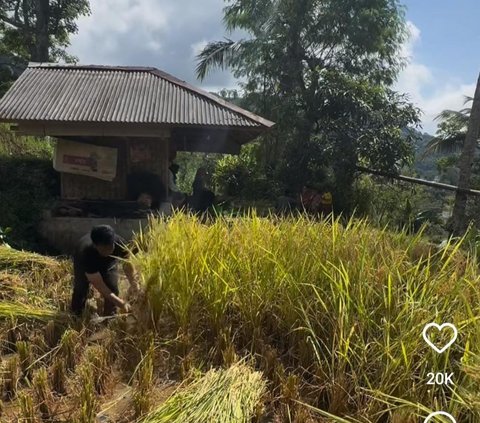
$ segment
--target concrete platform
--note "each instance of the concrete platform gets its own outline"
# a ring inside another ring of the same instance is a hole
[[[148,218],[139,219],[117,218],[99,218],[77,217],[53,217],[47,212],[40,224],[38,230],[40,235],[46,242],[51,247],[58,251],[59,253],[68,255],[73,254],[78,241],[82,236],[90,232],[93,226],[103,224],[107,224],[113,227],[116,233],[128,241],[132,240],[135,233],[144,230],[148,227]],[[160,211],[160,215],[167,216],[171,214],[171,205],[165,204]]]

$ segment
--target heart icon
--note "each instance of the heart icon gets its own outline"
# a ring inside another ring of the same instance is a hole
[[[458,336],[458,332],[456,328],[453,324],[447,323],[440,325],[434,323],[430,323],[425,326],[423,330],[423,337],[426,343],[433,349],[440,354],[447,350],[456,340]],[[447,328],[452,331],[452,336],[449,342],[441,348],[438,348],[429,338],[428,333],[431,328],[434,328],[440,332]]]
[[[454,417],[447,413],[442,411],[438,412],[436,412],[429,415],[424,421],[424,423],[427,423],[433,421],[432,419],[437,416],[443,416],[449,419],[452,423],[456,423],[456,421],[454,418]]]

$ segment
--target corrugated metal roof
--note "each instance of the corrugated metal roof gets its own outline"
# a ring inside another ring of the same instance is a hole
[[[31,64],[0,101],[0,120],[12,122],[38,121],[57,122],[132,123],[258,128],[270,128],[273,123],[161,71],[154,68],[56,65],[50,64]]]

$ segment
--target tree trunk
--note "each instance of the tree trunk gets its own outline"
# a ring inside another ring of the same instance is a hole
[[[49,62],[49,11],[50,11],[49,4],[49,0],[35,0],[36,6],[35,48],[35,55],[31,60],[38,62]]]
[[[461,189],[470,189],[471,172],[476,148],[480,132],[480,75],[479,77],[472,106],[470,120],[464,146],[459,161],[459,170],[460,170],[458,186]],[[466,220],[466,207],[468,195],[463,191],[457,191],[455,201],[452,218],[453,220],[453,234],[457,236],[461,236],[467,228],[468,223]]]

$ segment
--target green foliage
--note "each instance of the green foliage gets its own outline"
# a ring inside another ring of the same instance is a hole
[[[213,174],[217,161],[220,159],[221,155],[217,154],[193,153],[187,152],[179,152],[174,162],[179,165],[179,171],[177,177],[177,185],[180,191],[188,194],[192,194],[192,186],[197,170],[201,167],[206,168],[209,174]]]
[[[50,161],[35,159],[10,158],[0,157],[0,226],[12,228],[9,238],[12,245],[20,247],[33,247],[37,241],[37,225],[42,216],[43,211],[53,200],[58,191],[58,176],[53,169]]]
[[[436,118],[439,123],[436,135],[428,144],[425,151],[425,155],[430,155],[436,153],[440,153],[444,155],[458,153],[463,147],[465,140],[471,111],[471,107],[466,107],[460,111],[446,110],[442,111]],[[470,97],[465,97],[465,104],[466,106],[474,100]]]
[[[59,192],[59,180],[58,173],[53,170],[52,163],[53,144],[49,141],[30,137],[18,137],[1,126],[0,131],[0,228],[11,228],[9,235],[9,241],[12,245],[24,248],[28,247],[32,248],[36,246],[37,240],[37,225],[44,209],[50,204]]]
[[[79,31],[76,21],[79,17],[90,13],[89,0],[38,0],[34,1],[12,0],[0,0],[0,56],[2,60],[0,67],[0,96],[4,93],[11,83],[15,80],[30,61],[39,62],[56,62],[60,61],[73,62],[76,58],[68,54],[66,49],[69,45],[69,36]]]
[[[327,157],[341,195],[337,199],[347,207],[356,163],[372,164],[377,168],[396,170],[406,162],[411,162],[416,134],[400,130],[418,123],[418,111],[402,96],[389,89],[404,62],[398,53],[406,35],[403,11],[397,0],[373,0],[362,2],[352,0],[272,1],[231,0],[225,10],[224,22],[227,30],[244,30],[250,37],[238,41],[228,40],[209,43],[200,54],[197,74],[201,79],[214,67],[231,68],[236,77],[245,79],[243,105],[277,122],[276,132],[266,140],[264,165],[274,167],[283,175],[289,174],[293,180],[287,184],[296,188],[312,181],[310,168],[323,168]],[[309,144],[312,138],[321,143],[321,147]]]
[[[35,2],[16,0],[1,0],[0,5],[0,35],[2,42],[0,53],[7,52],[21,58],[35,60],[42,59],[36,57],[39,38],[42,36],[41,31],[37,24],[38,20],[44,17]],[[50,51],[49,60],[55,61],[69,59],[65,49],[69,44],[69,35],[78,32],[76,21],[79,17],[90,13],[89,0],[46,0],[47,6],[46,12]]]
[[[441,213],[447,206],[449,196],[445,196],[443,192],[429,189],[425,187],[391,181],[364,175],[357,180],[354,187],[354,197],[355,211],[358,216],[366,216],[379,227],[387,227],[393,230],[419,231],[422,225],[427,225],[425,232],[436,241],[440,242],[446,234],[441,221]]]
[[[21,158],[51,160],[53,156],[54,146],[54,141],[49,138],[39,138],[28,136],[17,136],[13,131],[9,130],[8,125],[0,124],[0,158],[12,157]]]
[[[256,154],[258,150],[258,145],[253,144],[243,147],[239,156],[226,156],[218,161],[215,168],[214,177],[214,183],[219,193],[223,195],[237,197],[244,199],[251,200],[271,198],[276,193],[273,181],[267,179],[262,173],[257,160]]]

